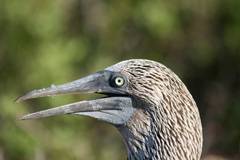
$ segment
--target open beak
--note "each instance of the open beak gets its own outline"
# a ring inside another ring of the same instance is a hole
[[[110,71],[101,71],[72,82],[67,83],[60,85],[53,85],[50,87],[31,91],[17,99],[17,102],[23,101],[29,99],[48,96],[53,96],[63,94],[93,93],[100,93],[108,95],[108,97],[94,100],[82,101],[53,108],[29,114],[22,117],[23,120],[40,118],[68,114],[73,114],[89,116],[110,123],[117,125],[124,124],[131,116],[135,110],[132,105],[132,99],[124,91],[117,88],[111,87],[109,84],[109,80],[113,73]]]

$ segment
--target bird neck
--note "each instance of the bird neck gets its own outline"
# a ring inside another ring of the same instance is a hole
[[[153,130],[157,128],[150,125],[152,125],[150,116],[142,116],[144,115],[143,111],[139,111],[141,112],[136,112],[131,119],[126,125],[118,127],[118,129],[123,137],[128,154],[128,160],[141,160],[145,159],[158,160],[160,159],[158,152],[158,149],[159,145],[156,140],[157,136],[157,130]]]
[[[181,128],[174,122],[170,121],[169,116],[161,115],[160,117],[158,113],[143,111],[145,110],[138,110],[125,125],[118,127],[118,131],[119,130],[124,140],[127,149],[128,155],[128,160],[141,160],[145,159],[156,160],[167,160],[171,159],[178,160],[186,160],[191,159],[198,160],[200,159],[202,143],[201,124],[197,124],[193,125],[193,127],[185,125]],[[188,117],[188,115],[185,116]]]

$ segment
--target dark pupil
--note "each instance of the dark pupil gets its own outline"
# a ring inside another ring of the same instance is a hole
[[[121,81],[121,79],[118,79],[118,83],[122,82]]]

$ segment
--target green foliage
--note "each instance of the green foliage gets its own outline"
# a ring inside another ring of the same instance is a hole
[[[205,134],[204,154],[216,152],[233,157],[239,156],[240,133],[239,123],[240,119],[240,87],[240,25],[239,0],[226,1],[191,1],[185,0],[179,1],[175,0],[167,1],[160,0],[144,1],[137,1],[125,0],[121,1],[73,0],[42,1],[24,0],[0,0],[0,121],[0,159],[18,160],[40,160],[49,159],[53,160],[78,159],[98,160],[105,159],[126,159],[126,153],[121,137],[112,126],[88,118],[72,116],[65,116],[33,121],[21,121],[16,118],[25,113],[84,99],[90,97],[85,95],[64,96],[34,100],[18,104],[14,102],[15,98],[28,90],[44,87],[53,83],[58,84],[73,80],[122,60],[132,58],[146,58],[161,62],[167,65],[183,78],[197,102],[202,116]]]

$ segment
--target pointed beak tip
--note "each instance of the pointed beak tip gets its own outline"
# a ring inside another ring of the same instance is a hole
[[[26,94],[25,94],[16,98],[15,101],[17,103],[19,103],[29,99],[34,98],[34,97],[30,95],[29,97],[29,93],[28,93]]]
[[[32,119],[29,115],[25,115],[18,118],[20,120],[25,120]]]
[[[29,99],[27,95],[28,94],[24,94],[24,95],[17,97],[14,101],[17,103],[19,103],[28,99]]]
[[[19,103],[23,101],[22,97],[17,97],[14,101],[15,103]]]
[[[21,120],[25,120],[27,119],[23,117],[21,117],[17,119]]]
[[[25,116],[18,116],[17,115],[16,120],[26,120]]]

